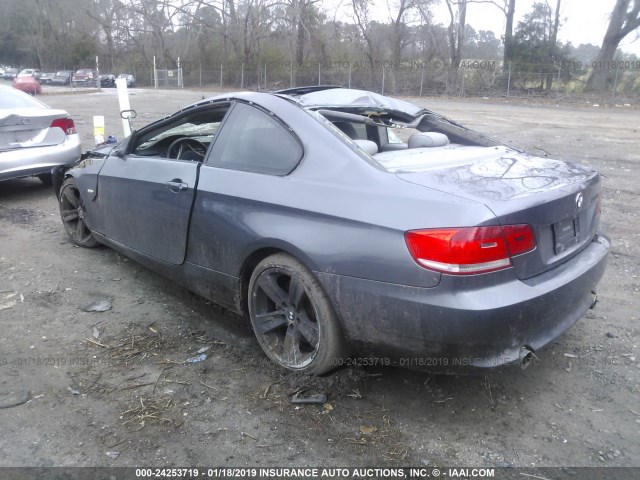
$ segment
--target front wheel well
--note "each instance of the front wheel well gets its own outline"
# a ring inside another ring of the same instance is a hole
[[[66,165],[53,168],[51,172],[53,191],[58,199],[63,182],[73,176],[67,172],[71,169]]]

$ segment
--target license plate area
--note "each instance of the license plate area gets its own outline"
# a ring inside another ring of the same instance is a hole
[[[559,254],[578,243],[579,235],[579,222],[577,217],[574,217],[558,222],[553,225],[555,253]]]

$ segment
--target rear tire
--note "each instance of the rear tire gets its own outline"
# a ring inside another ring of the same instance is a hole
[[[345,341],[331,301],[312,272],[296,259],[286,254],[275,254],[261,261],[254,270],[249,283],[248,296],[248,308],[254,332],[263,350],[269,358],[279,365],[289,370],[314,375],[321,375],[339,366],[347,351]]]
[[[97,247],[99,243],[85,223],[85,208],[78,188],[75,179],[71,177],[65,180],[61,187],[59,195],[59,203],[61,218],[66,231],[73,243],[81,247],[90,248]]]

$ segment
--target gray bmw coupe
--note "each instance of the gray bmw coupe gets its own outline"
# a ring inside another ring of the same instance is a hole
[[[584,166],[528,155],[416,105],[365,91],[322,86],[261,93],[227,94],[203,100],[139,130],[116,146],[90,152],[72,169],[58,168],[53,175],[63,223],[73,243],[87,247],[106,244],[211,300],[249,318],[265,355],[287,369],[319,375],[345,363],[397,365],[406,367],[454,370],[460,367],[484,368],[512,364],[527,364],[533,354],[569,329],[595,302],[595,289],[605,269],[609,243],[598,231],[601,199],[599,173]]]

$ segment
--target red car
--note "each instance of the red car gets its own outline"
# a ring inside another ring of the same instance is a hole
[[[72,79],[72,85],[81,85],[87,83],[87,82],[96,78],[96,71],[91,69],[79,69],[73,74]]]
[[[41,94],[42,92],[41,86],[39,82],[35,77],[29,76],[23,77],[17,77],[13,79],[12,86],[15,88],[32,95]]]

